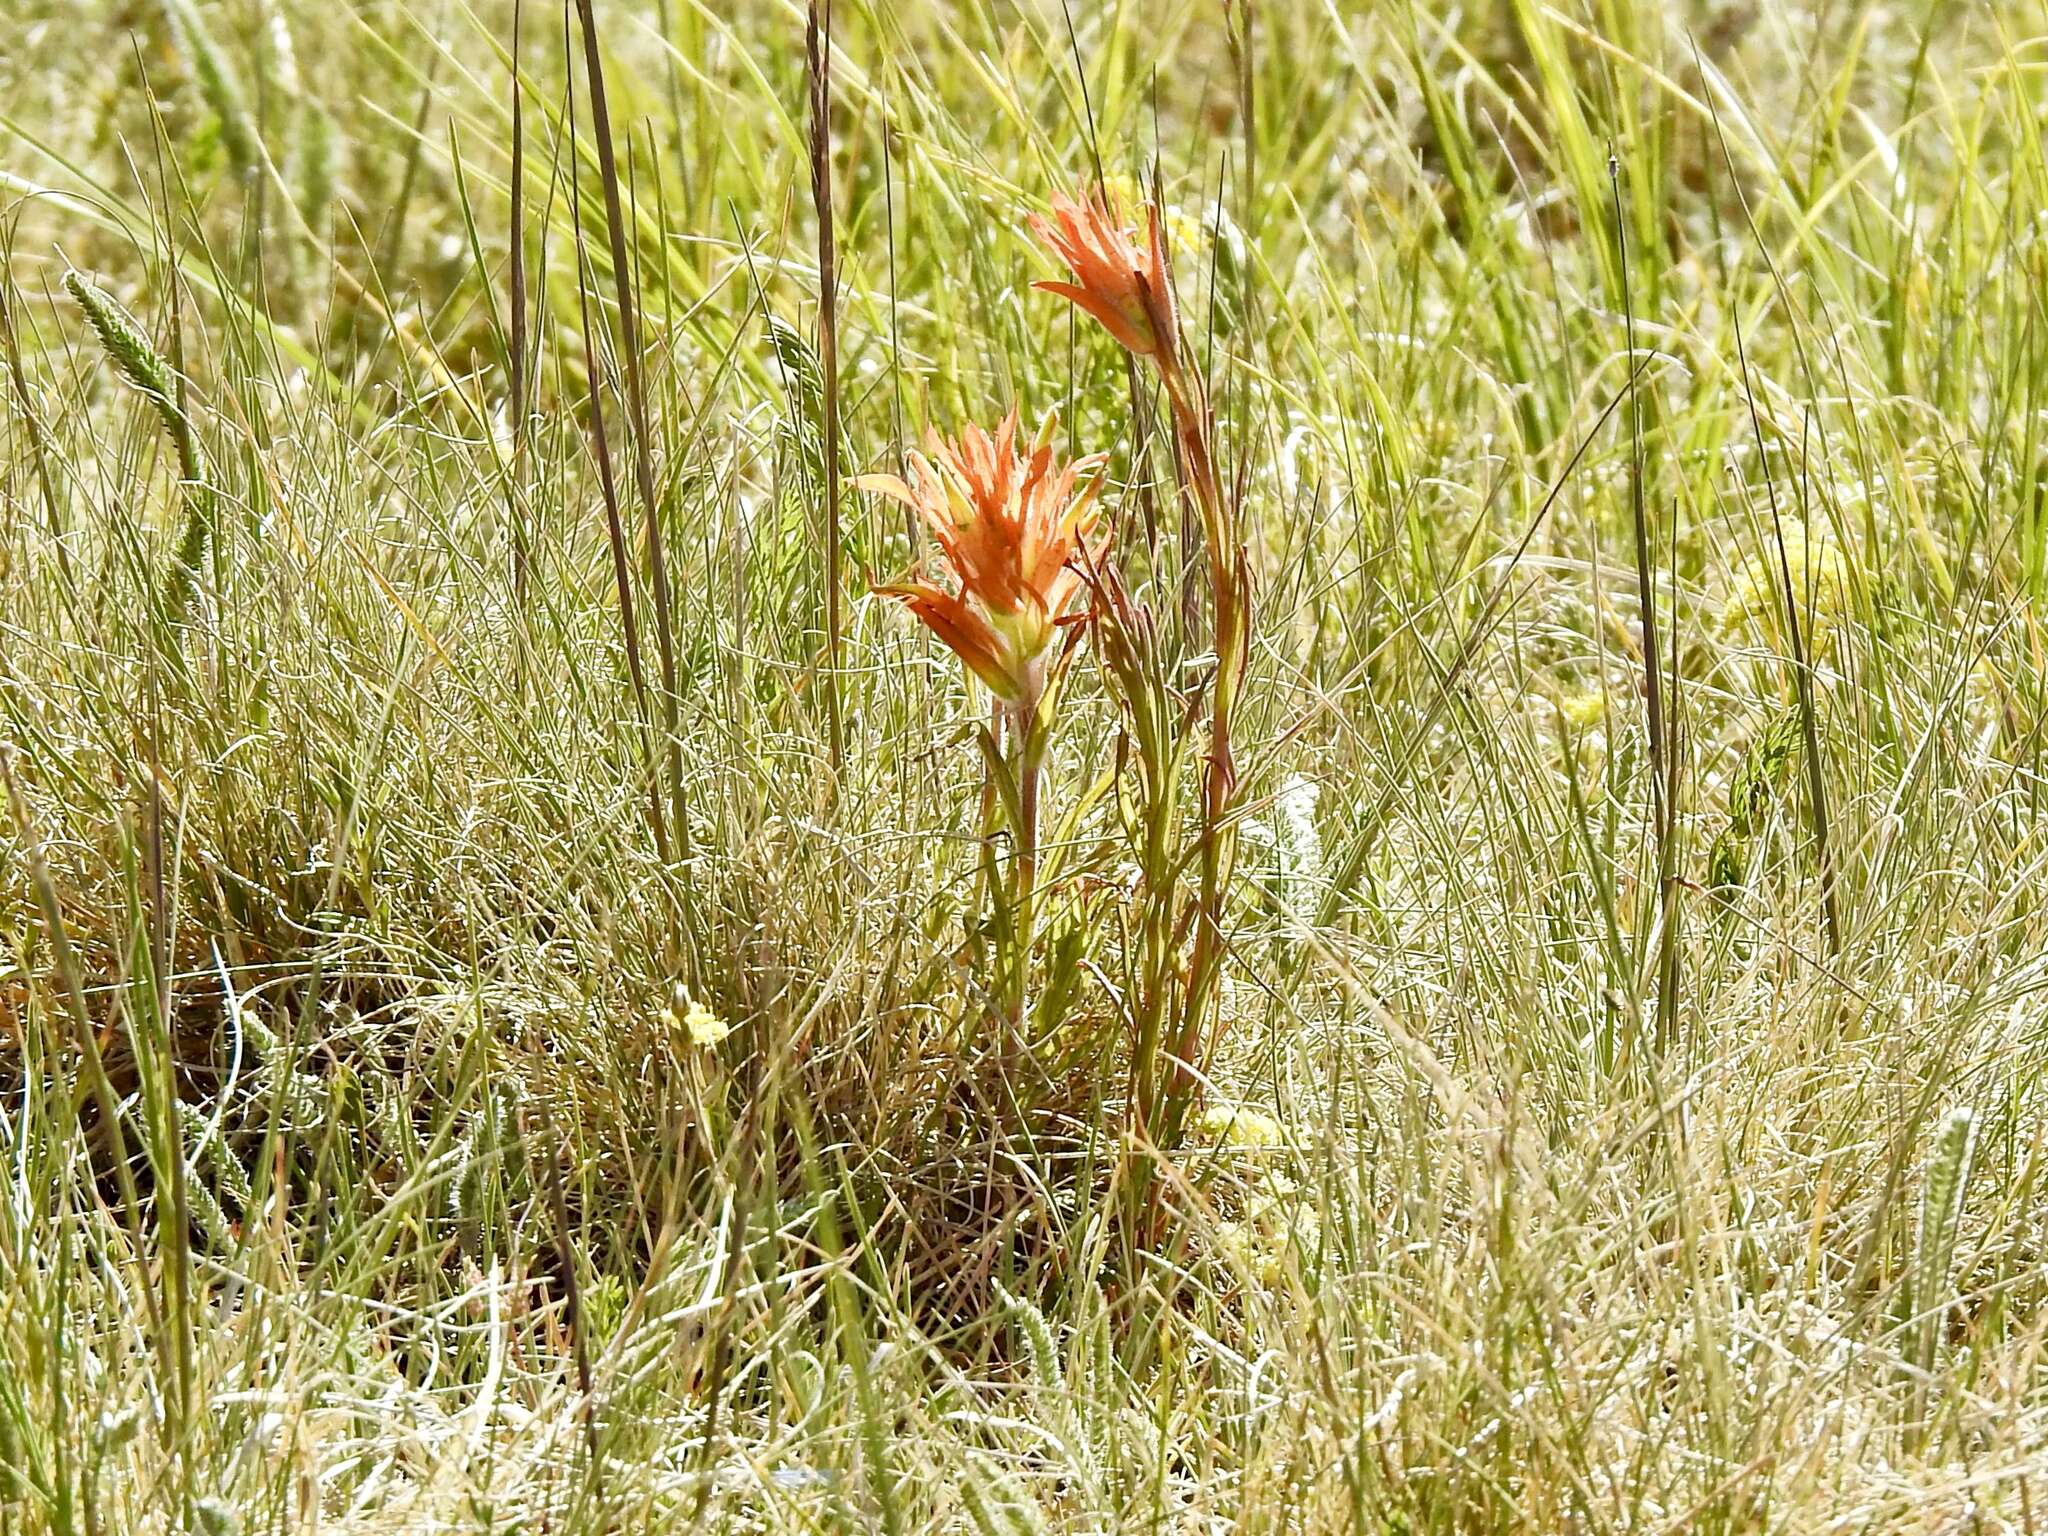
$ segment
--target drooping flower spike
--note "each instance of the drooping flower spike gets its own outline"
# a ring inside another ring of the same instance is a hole
[[[1027,221],[1034,235],[1068,266],[1075,281],[1036,281],[1032,287],[1065,297],[1102,323],[1114,339],[1135,355],[1154,364],[1171,387],[1178,373],[1178,324],[1170,276],[1166,264],[1166,245],[1157,204],[1148,204],[1146,237],[1142,252],[1118,202],[1101,190],[1084,190],[1078,200],[1058,193],[1051,200],[1052,219],[1033,212]]]
[[[954,443],[928,431],[925,453],[912,452],[910,480],[889,473],[861,476],[856,486],[901,501],[919,515],[941,548],[951,585],[915,574],[875,590],[902,602],[1011,709],[1035,709],[1073,599],[1083,590],[1083,578],[1069,563],[1079,549],[1095,549],[1097,479],[1103,456],[1093,454],[1060,466],[1051,450],[1057,415],[1048,411],[1034,439],[1021,453],[1016,445],[1017,413],[1013,407],[993,435],[969,423]]]

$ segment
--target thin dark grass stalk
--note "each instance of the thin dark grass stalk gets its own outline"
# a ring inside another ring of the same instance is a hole
[[[679,465],[692,463],[692,453],[679,450],[676,430],[680,422],[687,421],[691,429],[693,445],[701,439],[708,425],[705,415],[694,407],[687,384],[672,367],[667,377],[674,392],[669,409],[664,415],[664,453],[668,462]],[[653,122],[643,119],[643,145],[653,187],[655,227],[665,230],[674,228],[669,209],[667,178],[663,175],[661,153]],[[674,285],[675,265],[667,259],[657,259],[656,266],[663,315],[671,317],[680,313]],[[636,246],[636,266],[645,260],[645,246]],[[629,189],[635,206],[639,203],[637,182]],[[645,295],[645,281],[638,283],[638,291]],[[711,384],[715,387],[717,380],[714,374]]]
[[[575,0],[581,23],[592,130],[604,200],[620,328],[629,422],[633,438],[635,482],[642,505],[656,640],[661,672],[661,722],[665,735],[668,783],[677,859],[687,864],[691,853],[681,753],[674,617],[652,453],[652,430],[648,410],[631,263],[601,55],[592,0]]]
[[[601,497],[606,511],[608,541],[611,553],[638,729],[646,756],[651,823],[659,857],[666,863],[671,857],[671,844],[659,786],[658,759],[652,736],[654,727],[636,614],[630,560],[609,449],[601,399],[603,374],[591,336],[587,303],[584,299],[583,327],[586,367],[591,380],[591,423],[593,454],[598,470]]]
[[[1632,280],[1621,191],[1619,156],[1610,151],[1608,167],[1629,365],[1627,389],[1630,503],[1638,602],[1642,627],[1646,737],[1651,781],[1653,835],[1655,844],[1658,953],[1655,998],[1658,1043],[1667,1046],[1675,1037],[1678,994],[1680,904],[1676,859],[1676,763],[1667,723],[1663,652],[1658,615],[1656,567],[1645,488],[1646,474]]]
[[[508,491],[508,512],[512,523],[514,593],[520,609],[525,609],[530,578],[531,534],[522,501],[528,459],[529,413],[527,378],[527,283],[525,267],[525,183],[523,109],[523,85],[520,71],[523,13],[523,0],[514,0],[511,45],[511,145],[508,252],[509,342],[508,352],[509,396],[513,442],[513,475]]]
[[[889,283],[890,355],[893,462],[897,474],[907,473],[903,402],[903,376],[895,199],[894,194],[896,143],[896,132],[893,114],[885,107],[881,128],[885,230]],[[905,507],[905,529],[910,548],[915,548],[917,522],[915,514]]]
[[[1803,573],[1804,581],[1796,585],[1790,565],[1775,492],[1771,498],[1774,544],[1793,663],[1792,671],[1800,718],[1823,915],[1831,954],[1840,954],[1842,934],[1814,680],[1815,665],[1809,635],[1803,621],[1801,592],[1814,593],[1816,574],[1810,569]],[[1806,434],[1802,431],[1799,487],[1803,513],[1811,529],[1810,466]],[[1806,560],[1815,559],[1814,540],[1810,534],[1801,544]]]
[[[665,864],[671,859],[671,844],[659,784],[658,758],[652,736],[654,724],[636,614],[632,568],[608,442],[604,407],[605,371],[590,309],[590,295],[596,283],[579,216],[573,223],[578,280],[577,295],[589,396],[592,448],[599,479],[630,682],[634,699],[636,727],[648,780],[650,822],[658,854]],[[580,178],[573,148],[569,154],[571,208],[580,207]],[[574,125],[573,73],[567,88],[567,120]],[[565,7],[565,34],[569,18]]]
[[[180,464],[187,480],[188,511],[170,580],[175,584],[167,607],[174,623],[182,621],[195,597],[202,563],[210,554],[217,575],[220,568],[222,537],[218,485],[199,442],[193,420],[190,381],[186,365],[183,286],[176,279],[175,241],[171,228],[152,211],[151,228],[168,314],[169,365],[177,414],[184,427],[179,443]],[[153,107],[152,147],[162,201],[169,206],[170,188],[165,139]]]
[[[831,164],[831,4],[810,0],[806,18],[805,41],[810,117],[809,152],[812,190],[816,224],[819,282],[818,354],[822,379],[821,405],[824,494],[826,668],[824,689],[832,765],[836,775],[845,755],[840,680],[842,637],[843,542],[841,533],[838,359],[838,285]]]
[[[1240,218],[1245,238],[1256,241],[1258,230],[1254,201],[1258,194],[1258,136],[1254,29],[1257,0],[1226,0],[1226,21],[1234,67],[1242,151]]]
[[[1073,16],[1071,0],[1061,0],[1062,13],[1075,72],[1077,86],[1081,94],[1087,131],[1087,140],[1095,181],[1099,189],[1105,182],[1104,165],[1101,156],[1099,135],[1085,68]]]
[[[1810,660],[1798,616],[1799,603],[1785,554],[1779,496],[1757,404],[1738,305],[1728,310],[1744,401],[1765,485],[1788,617],[1787,634],[1793,650],[1791,665],[1806,757],[1809,814],[1819,872],[1823,923],[1830,956],[1839,956],[1843,944],[1830,831],[1828,802]],[[1721,125],[1718,106],[1710,93],[1708,104],[1723,163],[1752,240],[1768,266],[1771,261]],[[1790,303],[1779,282],[1779,294]]]

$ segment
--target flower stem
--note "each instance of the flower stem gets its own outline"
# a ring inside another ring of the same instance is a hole
[[[1223,905],[1235,846],[1229,818],[1236,799],[1237,779],[1233,751],[1234,711],[1248,653],[1249,573],[1234,512],[1225,499],[1215,468],[1212,419],[1198,381],[1185,377],[1177,367],[1161,369],[1189,488],[1201,512],[1212,598],[1215,669],[1211,685],[1209,750],[1203,778],[1200,841],[1200,881],[1188,981],[1181,1017],[1169,1046],[1174,1060],[1159,1120],[1150,1127],[1162,1147],[1177,1145],[1198,1084],[1197,1063],[1208,1054],[1217,1030],[1211,1017],[1223,953]]]
[[[1014,885],[1012,898],[1013,954],[1011,1011],[1013,1028],[1023,1037],[1027,1012],[1030,963],[1034,940],[1038,851],[1038,795],[1048,733],[1038,719],[1036,703],[1018,708],[1013,721],[1018,744],[1018,824],[1014,829]]]

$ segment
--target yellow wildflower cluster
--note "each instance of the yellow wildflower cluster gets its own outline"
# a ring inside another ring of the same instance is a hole
[[[1575,729],[1586,730],[1605,722],[1609,706],[1609,696],[1606,690],[1597,686],[1557,695],[1555,706],[1560,716]]]
[[[1266,1287],[1281,1280],[1291,1254],[1298,1263],[1310,1259],[1321,1246],[1320,1221],[1313,1207],[1301,1198],[1296,1183],[1276,1166],[1256,1166],[1246,1172],[1247,1191],[1239,1219],[1218,1223],[1209,1237],[1213,1254],[1236,1273]],[[1231,1106],[1211,1106],[1199,1119],[1200,1136],[1221,1149],[1242,1153],[1277,1152],[1291,1145],[1285,1126],[1271,1115]]]
[[[679,982],[674,990],[671,1001],[671,1011],[684,1030],[691,1044],[700,1047],[716,1046],[731,1033],[731,1025],[721,1018],[702,1001],[693,997]]]
[[[1259,1202],[1242,1220],[1219,1223],[1209,1238],[1215,1255],[1232,1269],[1266,1287],[1276,1286],[1284,1277],[1289,1256],[1302,1265],[1313,1260],[1321,1244],[1320,1220],[1313,1209],[1303,1204],[1283,1205],[1277,1199]]]
[[[1238,1148],[1280,1148],[1288,1145],[1285,1129],[1275,1117],[1255,1111],[1219,1105],[1206,1108],[1199,1121],[1199,1133],[1204,1139],[1220,1145]]]
[[[1723,626],[1731,634],[1755,625],[1773,648],[1789,653],[1791,646],[1784,613],[1785,573],[1789,568],[1792,590],[1798,601],[1798,627],[1808,655],[1820,658],[1852,607],[1851,571],[1844,550],[1825,529],[1809,530],[1803,522],[1787,521],[1782,524],[1783,555],[1782,564],[1776,538],[1767,529],[1762,549],[1738,571],[1720,615]]]

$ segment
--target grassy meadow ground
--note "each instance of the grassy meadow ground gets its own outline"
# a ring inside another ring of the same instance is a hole
[[[838,0],[830,63],[842,527],[829,560],[805,7],[782,0],[598,0],[622,272],[574,10],[508,0],[0,0],[0,754],[0,1533],[818,1531],[2048,1532],[2048,943],[2042,607],[2048,600],[2048,11],[2039,0],[1474,0]],[[1216,1034],[1196,1128],[1151,1160],[1126,1108],[1143,905],[1126,716],[1091,635],[1076,647],[1045,775],[1028,1039],[996,1000],[1008,845],[978,740],[988,701],[898,604],[869,594],[919,556],[902,508],[849,482],[899,465],[925,428],[1059,407],[1061,453],[1103,452],[1115,561],[1154,617],[1198,772],[1208,589],[1154,391],[1100,327],[1029,283],[1064,276],[1025,221],[1100,169],[1128,202],[1155,189],[1255,588]],[[627,645],[608,504],[638,610]]]

